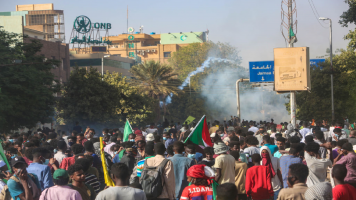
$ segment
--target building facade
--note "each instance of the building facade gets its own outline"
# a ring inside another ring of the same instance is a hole
[[[24,28],[39,31],[44,33],[44,39],[49,41],[50,40],[56,40],[64,42],[65,40],[64,18],[64,14],[63,10],[54,10],[53,2],[49,4],[40,4],[18,5],[16,7],[16,11],[0,12],[0,16],[23,16],[23,24]]]
[[[113,43],[107,46],[107,50],[106,53],[112,55],[116,55],[133,59],[137,62],[149,60],[153,60],[158,61],[163,63],[167,62],[174,52],[178,51],[182,47],[186,46],[192,43],[199,43],[206,42],[206,32],[190,32],[170,33],[158,34],[152,33],[148,34],[138,32],[131,34],[121,34],[117,36],[109,36],[108,39]],[[71,49],[71,53],[80,54],[86,53],[89,51],[84,51],[81,49]]]
[[[57,40],[49,39],[50,34],[44,32],[43,27],[48,26],[45,24],[33,26],[26,26],[26,19],[27,21],[27,25],[30,18],[27,11],[22,11],[23,7],[19,5],[16,7],[18,11],[12,12],[4,12],[0,13],[0,25],[5,31],[18,34],[21,36],[28,36],[23,39],[23,43],[28,43],[32,41],[30,40],[37,39],[43,45],[40,52],[38,53],[48,59],[55,59],[60,61],[60,65],[55,67],[50,71],[55,75],[55,79],[59,81],[61,84],[66,82],[69,79],[70,71],[69,44],[62,43],[61,40]],[[36,6],[32,4],[32,9],[46,9],[50,8],[46,3],[47,7]],[[4,13],[11,13],[5,16]],[[53,9],[53,3],[52,6]]]

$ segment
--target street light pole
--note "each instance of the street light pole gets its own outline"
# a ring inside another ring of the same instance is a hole
[[[102,76],[102,80],[103,80],[104,70],[104,57],[110,57],[110,55],[104,55],[101,60],[102,67],[101,65],[102,69],[101,72]]]
[[[333,83],[333,67],[332,58],[333,56],[332,51],[333,53],[332,48],[332,20],[330,18],[320,17],[319,20],[329,20],[330,37],[330,58],[331,74],[331,96],[332,116],[332,120],[333,122],[335,118],[334,107],[334,100]]]
[[[242,82],[249,82],[249,79],[240,79],[236,81],[236,89],[237,105],[237,116],[241,122],[240,109],[240,105],[239,90],[239,83]]]

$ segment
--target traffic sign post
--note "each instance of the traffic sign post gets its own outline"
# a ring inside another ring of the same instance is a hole
[[[274,82],[274,62],[272,61],[260,61],[256,62],[249,62],[250,82]]]
[[[274,82],[274,61],[255,61],[253,62],[249,62],[250,82]],[[315,65],[316,67],[320,67],[319,64],[320,63],[325,62],[325,59],[310,59],[310,66]]]

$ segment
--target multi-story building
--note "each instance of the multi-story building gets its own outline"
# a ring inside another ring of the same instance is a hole
[[[27,43],[34,39],[38,39],[43,45],[39,53],[41,55],[48,59],[55,59],[60,61],[59,65],[51,70],[55,77],[60,83],[64,83],[68,80],[70,73],[70,65],[69,48],[69,44],[62,43],[62,37],[64,40],[64,34],[59,34],[58,32],[54,33],[51,29],[56,26],[60,26],[61,22],[54,26],[51,26],[51,23],[45,23],[34,25],[32,21],[33,21],[35,17],[37,21],[37,15],[33,15],[32,11],[24,11],[24,9],[30,9],[35,10],[39,12],[42,11],[37,9],[53,9],[53,4],[34,4],[30,5],[19,5],[15,7],[17,11],[11,12],[0,12],[0,27],[6,31],[19,34],[21,36],[27,36],[22,42]],[[56,18],[52,15],[48,14],[44,14],[44,15],[38,18],[48,22],[48,20]],[[43,13],[45,13],[52,10],[43,10]],[[41,26],[43,28],[37,28]],[[63,14],[63,11],[60,12]]]
[[[178,51],[182,47],[189,45],[191,43],[201,43],[206,41],[206,32],[191,32],[169,33],[157,34],[153,32],[148,34],[137,32],[132,34],[121,34],[117,36],[110,36],[106,39],[111,40],[112,44],[108,46],[106,53],[113,55],[117,55],[142,61],[151,60],[159,61],[165,63],[172,55],[172,53]],[[71,49],[71,52],[78,54],[85,52],[79,49]],[[90,51],[89,53],[95,53]],[[89,51],[85,51],[87,53]]]
[[[23,25],[24,29],[31,29],[36,31],[43,32],[45,40],[54,40],[52,39],[58,40],[64,42],[65,38],[64,25],[64,14],[63,10],[54,10],[53,2],[49,4],[40,4],[18,5],[16,7],[16,11],[0,12],[0,16],[23,16]]]

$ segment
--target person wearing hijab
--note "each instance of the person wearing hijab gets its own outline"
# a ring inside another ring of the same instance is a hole
[[[280,191],[283,187],[283,180],[282,175],[280,169],[280,165],[279,158],[273,157],[270,150],[267,146],[263,146],[260,150],[260,154],[262,159],[261,164],[263,166],[265,166],[269,168],[271,175],[271,181],[274,193],[274,200],[276,200]]]
[[[213,190],[211,186],[213,179],[214,174],[213,170],[205,165],[194,165],[188,169],[187,174],[187,179],[190,184],[190,186],[185,187],[182,193],[180,200],[184,200],[205,199],[213,199]]]

